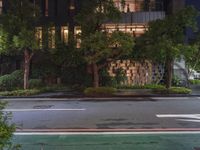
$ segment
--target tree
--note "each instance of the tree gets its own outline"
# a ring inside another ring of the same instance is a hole
[[[156,62],[165,64],[166,66],[166,88],[170,88],[171,86],[172,81],[173,65],[174,61],[184,55],[183,51],[191,52],[188,46],[185,42],[185,30],[186,28],[190,28],[194,30],[196,30],[197,25],[196,18],[198,16],[198,12],[192,7],[187,7],[172,15],[166,16],[166,18],[162,20],[157,20],[149,23],[149,28],[147,32],[141,37],[138,40],[137,44],[140,50],[139,49],[140,56],[144,59],[149,59]]]
[[[189,48],[188,46],[189,50],[184,51],[184,55],[188,57],[185,57],[186,64],[189,69],[188,72],[189,70],[188,74],[190,74],[187,76],[190,76],[192,70],[196,70],[199,71],[200,69],[200,58],[199,60],[200,54],[200,35],[198,32],[198,34],[195,38],[195,39],[190,42],[190,46]]]
[[[107,21],[111,21],[115,22],[116,20],[120,19],[120,11],[115,6],[113,2],[113,0],[84,0],[81,4],[81,9],[79,13],[76,17],[76,20],[81,27],[82,31],[81,36],[82,41],[81,48],[83,51],[85,60],[86,60],[92,71],[93,75],[93,83],[94,87],[98,87],[99,85],[99,69],[106,66],[106,65],[110,61],[122,57],[120,56],[128,55],[133,46],[133,38],[127,34],[120,32],[115,32],[113,33],[109,36],[107,32],[102,33],[102,25]],[[122,0],[121,3],[124,4]],[[114,46],[117,45],[116,47]]]
[[[13,149],[17,149],[18,146],[14,146],[13,148],[11,141],[10,140],[12,136],[12,134],[15,130],[15,129],[14,125],[9,125],[8,121],[9,117],[9,114],[6,114],[1,111],[4,109],[5,105],[5,103],[0,102],[0,150]]]
[[[84,57],[87,63],[91,65],[92,66],[93,78],[93,86],[95,87],[99,87],[99,70],[104,67],[110,62],[121,58],[129,55],[132,50],[134,43],[133,37],[131,37],[131,35],[118,31],[113,32],[111,35],[105,32],[97,31],[96,33],[92,34],[90,34],[87,38],[83,39],[82,44],[82,49],[84,53]]]
[[[38,20],[39,16],[39,10],[37,6],[32,3],[28,0],[9,0],[9,8],[7,12],[7,13],[2,16],[2,30],[4,30],[0,32],[6,36],[1,37],[1,38],[4,43],[2,44],[0,49],[2,53],[12,54],[15,53],[23,53],[24,57],[24,89],[26,89],[30,86],[28,84],[30,68],[30,63],[35,51],[39,49],[39,46],[37,40],[35,36],[36,31],[35,30],[35,26]]]

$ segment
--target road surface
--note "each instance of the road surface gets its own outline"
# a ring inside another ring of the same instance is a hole
[[[65,100],[67,99],[19,99],[10,99],[8,105],[4,111],[12,112],[13,114],[12,123],[15,123],[18,130],[21,131],[69,131],[78,130],[76,131],[90,130],[99,131],[103,130],[108,131],[112,130],[115,131],[126,131],[124,130],[136,131],[145,130],[143,131],[158,130],[184,130],[200,130],[200,97],[153,97],[149,98],[140,98],[122,99],[104,100],[86,101],[88,100],[81,101],[77,99]]]

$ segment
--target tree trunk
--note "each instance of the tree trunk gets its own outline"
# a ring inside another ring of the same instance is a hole
[[[33,53],[30,53],[28,49],[25,49],[24,52],[24,89],[28,89],[29,87],[29,82],[28,84],[29,79],[30,69],[30,62],[33,55]]]
[[[92,64],[93,70],[93,85],[95,88],[99,87],[99,73],[98,70],[99,72],[97,64],[95,63]]]
[[[167,66],[166,70],[167,68],[166,77],[166,87],[167,89],[171,88],[172,84],[173,70],[173,60],[171,59],[167,59],[166,62],[166,68]]]

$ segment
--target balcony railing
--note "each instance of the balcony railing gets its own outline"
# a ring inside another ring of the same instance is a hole
[[[143,12],[136,12],[122,13],[121,18],[118,22],[117,20],[117,23],[130,24],[143,23],[147,23],[151,21],[153,21],[159,19],[163,19],[165,16],[165,12],[163,11],[145,11]]]

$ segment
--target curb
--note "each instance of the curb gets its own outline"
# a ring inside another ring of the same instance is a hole
[[[175,94],[161,95],[155,94],[152,94],[148,95],[127,95],[123,96],[119,95],[107,97],[93,97],[77,96],[69,96],[63,95],[57,96],[59,95],[53,96],[0,96],[0,99],[29,99],[27,98],[33,99],[37,99],[35,98],[40,99],[40,98],[43,99],[56,99],[60,100],[58,99],[67,100],[84,100],[82,101],[87,100],[110,100],[108,99],[113,100],[117,99],[119,100],[125,98],[123,99],[127,99],[131,100],[133,98],[144,98],[159,97],[157,98],[162,97],[167,97],[165,98],[170,97],[200,97],[200,94],[196,94],[192,95],[188,94]]]

